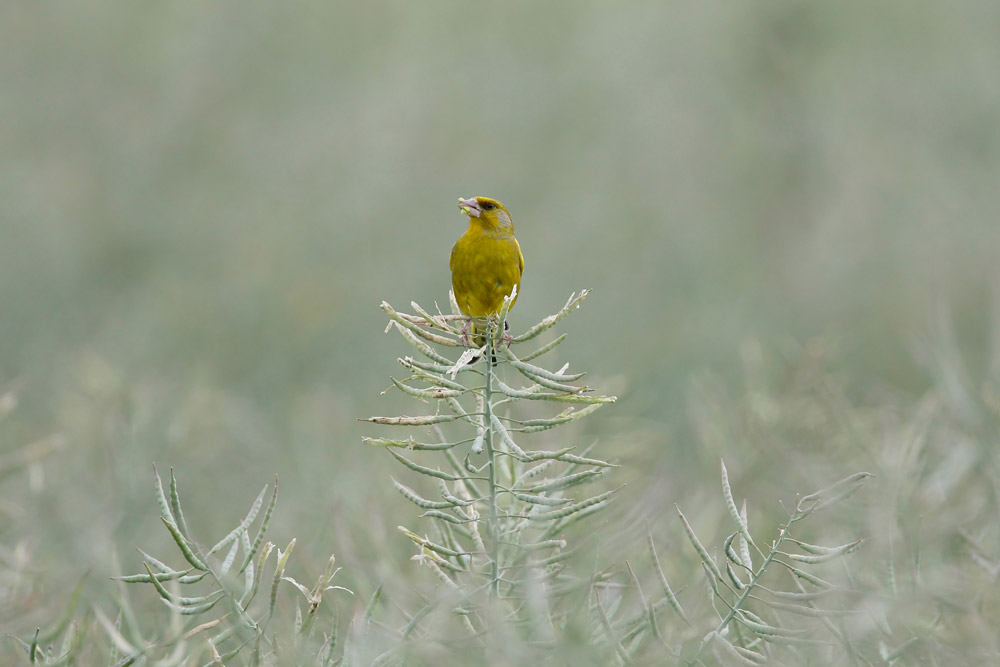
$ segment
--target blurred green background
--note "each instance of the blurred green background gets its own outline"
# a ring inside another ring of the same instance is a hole
[[[384,336],[380,301],[445,305],[449,286],[448,251],[466,224],[454,203],[459,196],[493,195],[511,209],[527,264],[513,326],[519,330],[558,308],[573,289],[595,291],[561,329],[571,334],[558,356],[621,399],[586,426],[604,457],[621,451],[633,496],[672,501],[704,473],[714,494],[719,454],[757,470],[770,466],[733,441],[702,457],[691,437],[692,379],[705,372],[740,388],[749,358],[784,359],[809,340],[832,346],[849,396],[920,395],[934,379],[913,349],[941,322],[949,323],[977,378],[989,368],[1000,242],[1000,4],[993,2],[597,2],[4,3],[0,14],[0,387],[17,391],[21,405],[3,424],[3,449],[59,433],[67,447],[5,484],[8,519],[28,527],[5,541],[26,545],[42,599],[55,602],[79,573],[114,574],[113,552],[136,570],[133,548],[168,544],[151,491],[150,462],[177,470],[193,531],[209,539],[228,530],[275,472],[282,478],[274,541],[301,540],[298,553],[315,572],[331,551],[342,556],[358,592],[407,562],[410,547],[394,530],[415,512],[389,485],[389,457],[362,447],[356,418],[415,409],[396,395],[379,396],[408,348],[398,336]],[[791,476],[759,482],[802,491]]]

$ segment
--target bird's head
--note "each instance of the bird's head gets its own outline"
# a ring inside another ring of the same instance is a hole
[[[458,205],[461,211],[480,223],[484,227],[488,229],[497,228],[514,227],[509,213],[501,202],[487,197],[474,197],[467,199],[459,199]]]

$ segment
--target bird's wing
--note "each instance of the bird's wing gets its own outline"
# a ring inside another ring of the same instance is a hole
[[[518,274],[519,276],[523,274],[524,264],[524,260],[522,251],[518,242],[515,237],[514,242],[517,249],[518,258],[519,264]]]

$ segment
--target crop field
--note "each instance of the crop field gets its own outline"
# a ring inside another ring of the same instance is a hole
[[[1000,3],[808,2],[370,2],[5,4],[0,10],[0,665],[791,665],[1000,665],[1000,11]],[[509,208],[526,262],[516,305],[472,334],[450,302],[449,250],[468,225],[457,198],[493,196]]]

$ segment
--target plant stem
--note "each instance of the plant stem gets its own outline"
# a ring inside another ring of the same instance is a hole
[[[493,343],[493,321],[488,319],[486,329],[486,346],[483,356],[486,367],[484,394],[484,409],[485,445],[488,461],[489,508],[490,516],[489,520],[491,571],[490,588],[490,597],[499,598],[499,527],[496,476],[496,457],[493,445],[493,426],[492,385],[494,374],[492,359],[494,354]]]
[[[797,511],[780,530],[779,535],[773,544],[770,551],[761,565],[739,597],[730,607],[730,611],[721,621],[712,633],[707,637],[715,637],[731,622],[744,603],[763,576],[767,568],[779,552],[780,547],[788,535],[788,531],[793,523],[803,516]],[[704,639],[694,655],[687,660],[687,664],[694,664],[707,643]]]

